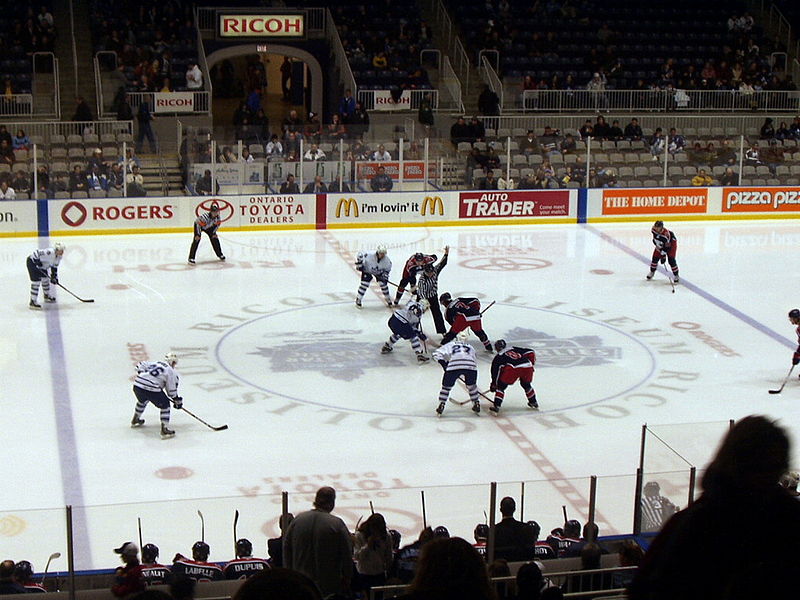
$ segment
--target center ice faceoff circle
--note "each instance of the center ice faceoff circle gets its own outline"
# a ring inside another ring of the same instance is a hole
[[[410,345],[402,340],[396,344],[393,353],[382,355],[379,350],[390,334],[386,323],[391,313],[372,304],[359,311],[349,302],[334,302],[287,309],[250,320],[228,331],[218,342],[215,352],[220,365],[233,377],[249,386],[278,397],[333,410],[406,417],[429,417],[436,401],[442,371],[435,362],[418,366]],[[551,310],[508,304],[495,304],[484,318],[484,327],[491,340],[504,338],[509,344],[534,348],[538,356],[534,382],[542,413],[564,411],[607,401],[630,392],[646,382],[654,373],[656,363],[653,351],[641,341],[620,329],[588,318]],[[472,341],[481,362],[478,383],[480,390],[489,390],[491,355],[483,352],[480,342],[473,336]],[[522,389],[506,392],[506,406],[524,405]],[[429,317],[425,314],[422,325],[438,340]],[[457,386],[452,396],[467,395]],[[429,344],[430,353],[436,344]]]

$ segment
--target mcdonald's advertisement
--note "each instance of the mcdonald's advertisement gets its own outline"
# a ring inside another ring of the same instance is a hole
[[[570,213],[570,190],[542,190],[540,191],[485,191],[465,192],[459,193],[459,218],[464,219],[488,219],[550,217],[567,217]]]
[[[382,224],[403,223],[428,223],[432,221],[454,221],[458,218],[456,213],[452,195],[446,193],[432,192],[375,193],[359,194],[328,194],[327,203],[327,222],[329,227],[344,226],[351,226],[356,223]],[[450,206],[447,206],[449,198]]]

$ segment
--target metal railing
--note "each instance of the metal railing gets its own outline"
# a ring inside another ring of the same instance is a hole
[[[345,89],[350,89],[355,96],[357,89],[356,82],[339,34],[334,22],[332,14],[329,9],[325,9],[327,38],[331,46],[333,53],[335,66],[338,68]]]
[[[118,62],[117,52],[112,51],[99,51],[94,56],[93,61],[95,84],[97,92],[96,97],[96,108],[98,117],[103,117],[108,116],[114,113],[114,107],[109,105],[107,108],[105,94],[103,90],[103,72],[102,65],[105,61],[103,60],[104,56],[109,65],[116,69]]]
[[[440,83],[448,92],[453,102],[456,111],[463,113],[465,109],[462,98],[462,86],[452,66],[449,56],[445,55],[442,61],[442,67],[440,73]]]
[[[580,90],[526,90],[522,92],[523,111],[536,111],[561,113],[622,111],[631,112],[719,112],[756,111],[765,112],[782,111],[797,112],[800,108],[800,92],[792,91],[761,91],[745,92],[737,90],[724,91],[688,90],[604,90],[600,91]]]
[[[37,52],[32,55],[32,91],[35,99],[33,110],[36,116],[60,118],[61,113],[60,100],[60,93],[59,68],[58,61],[53,52]],[[47,99],[49,104],[45,110],[40,104],[45,98],[45,93],[41,88],[47,85],[44,74],[53,78],[50,84],[52,88],[52,92]],[[52,101],[52,108],[49,106]]]
[[[486,53],[495,53],[499,64],[499,53],[495,50],[482,50],[479,55],[479,70],[484,81],[488,84],[492,91],[496,93],[499,99],[499,107],[501,114],[504,109],[504,86],[498,75],[497,71],[493,68]]]
[[[154,109],[156,96],[158,94],[168,95],[170,93],[152,92],[128,92],[127,94],[129,103],[133,111],[136,112],[141,104],[145,101],[149,102],[150,107],[152,114],[166,114],[164,113],[155,113]],[[193,109],[192,114],[209,114],[211,109],[211,92],[206,90],[198,91],[186,90],[193,94]]]
[[[207,92],[207,96],[205,99],[205,109],[201,112],[211,115],[211,109],[212,107],[211,98],[213,98],[213,90],[209,67],[208,67],[202,33],[197,25],[197,20],[195,20],[196,40],[198,59],[198,64],[203,74],[204,80],[204,87]],[[195,95],[195,102],[202,99]]]
[[[0,117],[4,118],[9,117],[32,117],[33,113],[33,94],[5,94],[0,97]]]
[[[133,134],[133,121],[104,120],[87,122],[63,121],[4,121],[3,123],[9,131],[13,132],[19,129],[23,129],[27,135],[41,137],[43,143],[48,144],[54,141],[52,136],[82,135],[86,131],[90,131],[99,136],[106,134],[118,134],[122,133]]]
[[[456,31],[452,21],[442,0],[430,0],[429,9],[431,14],[434,15],[434,25],[440,32],[445,42],[445,53],[451,57],[452,65],[454,72],[455,72],[465,94],[468,93],[470,81],[470,71],[471,69],[468,55]]]
[[[439,90],[435,89],[412,89],[410,90],[402,90],[402,97],[408,95],[410,102],[399,102],[394,110],[417,110],[425,97],[430,98],[431,106],[435,111],[439,106]],[[365,110],[374,110],[376,106],[376,99],[380,97],[385,97],[390,94],[390,90],[359,90],[356,97],[359,102],[361,102]]]

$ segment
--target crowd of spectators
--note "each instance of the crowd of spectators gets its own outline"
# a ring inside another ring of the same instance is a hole
[[[331,9],[346,54],[359,89],[388,89],[400,91],[407,89],[430,89],[431,85],[426,71],[421,62],[420,54],[423,49],[432,48],[432,33],[429,25],[419,17],[419,11],[415,2],[403,1],[388,3],[336,3]]]

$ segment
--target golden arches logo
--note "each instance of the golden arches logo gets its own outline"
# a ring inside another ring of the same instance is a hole
[[[4,517],[0,517],[0,536],[5,537],[13,537],[19,535],[27,528],[27,524],[25,520],[15,515],[9,515]]]
[[[424,198],[421,208],[420,213],[423,217],[427,214],[434,215],[437,211],[440,216],[444,216],[444,211],[443,200],[438,196],[433,197],[429,196]]]
[[[341,218],[342,211],[346,217],[349,217],[352,210],[354,217],[359,217],[359,208],[357,202],[354,198],[340,198],[337,204],[335,214],[337,218]]]

